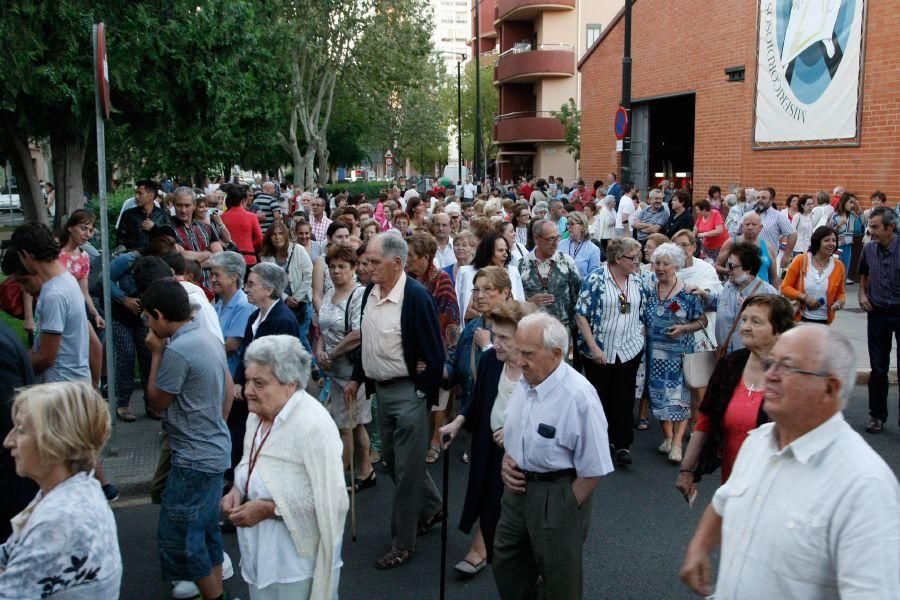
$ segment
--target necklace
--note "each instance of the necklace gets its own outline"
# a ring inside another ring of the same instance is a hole
[[[659,283],[657,283],[657,295],[659,299],[659,303],[656,310],[657,316],[662,316],[665,312],[665,308],[663,304],[672,298],[672,293],[679,282],[676,276],[675,282],[669,290],[665,298],[661,298],[659,291]]]
[[[624,288],[617,283],[615,275],[611,270],[610,272],[610,277],[619,292],[618,301],[619,299],[619,312],[622,314],[627,314],[631,312],[631,304],[628,299],[628,294],[629,280],[628,275],[626,275]]]

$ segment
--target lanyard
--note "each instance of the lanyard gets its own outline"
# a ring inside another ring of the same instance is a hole
[[[569,249],[572,257],[576,259],[577,255],[584,243],[584,241],[578,242],[577,246],[576,246],[570,242]],[[574,245],[575,249],[574,252],[571,252]]]
[[[254,470],[260,454],[263,447],[274,426],[274,422],[263,436],[258,449],[254,454],[254,449],[256,449],[256,439],[258,436],[262,423],[259,423],[256,432],[255,432],[249,455],[247,479],[245,484],[244,495],[245,500],[249,494],[249,485],[250,479]]]

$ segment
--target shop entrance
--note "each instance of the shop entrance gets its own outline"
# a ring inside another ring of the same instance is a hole
[[[662,98],[638,101],[632,104],[631,130],[631,164],[633,184],[645,194],[647,190],[658,185],[663,180],[675,181],[677,187],[690,186],[693,167],[695,127],[695,94],[686,94]]]

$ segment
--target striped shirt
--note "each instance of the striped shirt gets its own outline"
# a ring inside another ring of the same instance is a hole
[[[762,229],[760,235],[766,243],[768,248],[772,248],[776,253],[780,245],[780,241],[782,237],[788,237],[795,233],[790,221],[785,214],[770,206],[769,209],[760,214],[762,225]]]
[[[858,267],[858,274],[868,276],[868,283],[866,292],[870,301],[874,307],[881,308],[896,307],[900,306],[900,237],[896,233],[886,249],[873,241],[866,244],[863,248]]]
[[[588,321],[596,342],[606,355],[610,363],[620,362],[624,363],[638,355],[644,347],[643,325],[641,320],[643,296],[640,278],[634,274],[629,275],[624,289],[619,287],[610,273],[607,263],[603,263],[584,282],[574,310]],[[579,339],[579,347],[584,355],[591,356],[584,339]],[[623,310],[620,296],[628,301]]]

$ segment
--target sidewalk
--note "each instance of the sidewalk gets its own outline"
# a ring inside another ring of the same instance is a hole
[[[130,405],[138,420],[130,424],[116,420],[112,437],[103,458],[104,466],[109,480],[119,487],[122,498],[149,495],[150,483],[155,470],[162,442],[161,424],[144,416],[144,401],[141,392],[136,392]],[[866,337],[867,315],[858,307],[856,286],[850,286],[847,291],[847,307],[838,313],[832,326],[848,338],[853,346],[858,373],[857,384],[867,384],[870,371]],[[890,377],[892,384],[897,383],[896,358],[897,348],[892,350]],[[307,390],[317,395],[318,389],[314,383]]]

